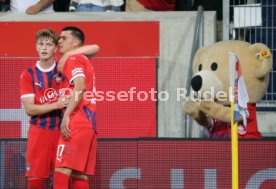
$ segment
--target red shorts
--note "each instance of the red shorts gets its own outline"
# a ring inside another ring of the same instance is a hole
[[[57,154],[56,160],[55,167],[65,167],[87,175],[94,175],[94,170],[96,162],[96,154],[97,140],[95,132],[92,128],[77,128],[73,129],[72,127],[71,131],[71,135],[69,139],[65,139],[62,137],[60,137]]]
[[[51,169],[52,168],[54,167],[57,146],[60,135],[60,131],[58,130],[51,130],[39,128],[38,126],[31,125],[28,132],[28,136],[26,156],[26,176],[28,177],[45,178],[49,178]]]

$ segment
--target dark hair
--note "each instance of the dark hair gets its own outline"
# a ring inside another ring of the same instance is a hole
[[[58,42],[58,40],[59,38],[57,33],[51,29],[43,29],[45,30],[41,30],[36,33],[36,41],[39,41],[37,40],[44,37],[47,38],[52,38],[52,39],[56,46]]]
[[[74,26],[68,26],[66,27],[65,27],[61,30],[64,31],[71,31],[72,35],[78,38],[82,43],[83,44],[85,40],[85,38],[84,34],[81,29],[78,28]]]

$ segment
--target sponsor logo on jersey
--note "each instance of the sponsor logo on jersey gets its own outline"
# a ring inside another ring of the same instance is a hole
[[[58,91],[53,88],[49,88],[44,91],[44,96],[40,97],[40,101],[42,105],[43,104],[48,103],[52,101],[56,101],[57,100],[59,95]]]

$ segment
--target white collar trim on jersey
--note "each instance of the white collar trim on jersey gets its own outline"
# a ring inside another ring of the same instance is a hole
[[[51,71],[55,68],[56,64],[55,62],[50,68],[45,69],[41,67],[40,62],[41,61],[37,61],[36,65],[39,70],[43,72],[47,72]]]

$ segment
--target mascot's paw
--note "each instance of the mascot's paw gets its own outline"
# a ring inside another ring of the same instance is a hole
[[[210,116],[210,112],[211,113],[215,110],[216,104],[215,102],[211,101],[201,101],[199,106],[199,110],[203,112],[207,115]]]
[[[222,121],[229,122],[230,120],[230,107],[227,107],[217,103],[213,101],[202,101],[199,106],[198,109],[204,113],[207,117],[215,119]]]
[[[194,118],[196,118],[199,116],[199,112],[198,105],[199,107],[199,102],[191,100],[188,99],[183,105],[182,110],[188,115]]]

